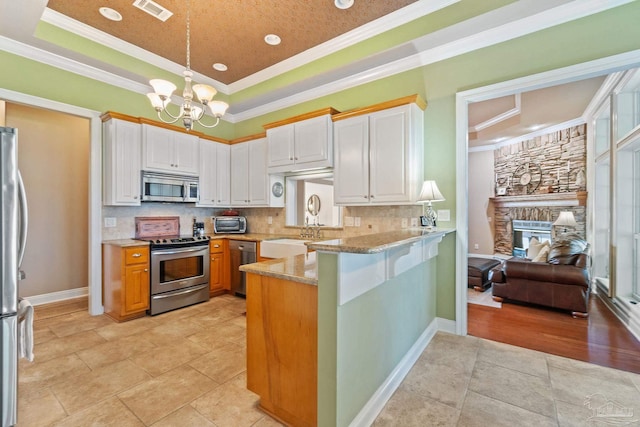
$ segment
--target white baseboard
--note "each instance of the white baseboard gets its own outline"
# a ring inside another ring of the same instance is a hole
[[[88,296],[88,287],[83,287],[62,291],[54,292],[46,294],[37,295],[26,297],[24,298],[27,300],[34,306],[55,302],[86,296]]]
[[[437,326],[437,330],[439,331],[446,332],[452,334],[456,334],[456,321],[442,318],[436,318]]]
[[[350,427],[370,426],[375,420],[393,394],[400,385],[410,370],[433,338],[437,331],[455,333],[455,321],[439,318],[435,318],[429,325],[383,383],[379,387],[357,415],[350,423]]]

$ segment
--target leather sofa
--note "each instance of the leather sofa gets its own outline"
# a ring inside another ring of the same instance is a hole
[[[512,300],[541,305],[570,311],[574,317],[588,317],[588,303],[590,292],[590,259],[588,243],[575,234],[560,236],[551,246],[547,262],[533,262],[529,260],[520,258],[512,258],[504,262],[490,271],[489,278],[493,284],[492,289],[493,299],[497,301]]]

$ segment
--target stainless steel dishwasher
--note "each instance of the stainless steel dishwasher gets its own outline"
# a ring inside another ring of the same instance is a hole
[[[242,296],[246,296],[246,273],[239,271],[239,266],[256,262],[256,242],[234,240],[230,240],[229,243],[230,263],[231,267],[230,278],[230,285],[232,294]]]

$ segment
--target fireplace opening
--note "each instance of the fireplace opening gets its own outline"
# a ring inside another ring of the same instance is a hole
[[[530,240],[535,237],[540,242],[551,241],[552,222],[548,221],[512,220],[513,240],[513,249],[512,256],[525,258],[527,249],[528,249]]]

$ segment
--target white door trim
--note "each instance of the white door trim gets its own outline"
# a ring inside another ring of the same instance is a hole
[[[626,69],[640,67],[640,49],[624,53],[524,77],[462,92],[456,93],[456,213],[456,228],[457,232],[456,253],[456,333],[460,335],[467,335],[467,267],[468,243],[468,104],[546,87],[598,76]]]
[[[101,263],[102,233],[101,224],[102,220],[101,189],[102,164],[101,135],[101,121],[99,112],[35,96],[0,88],[0,99],[69,114],[90,119],[90,150],[88,210],[89,214],[88,247],[88,293],[89,297],[88,306],[90,315],[98,315],[103,313],[102,296],[102,267]]]

